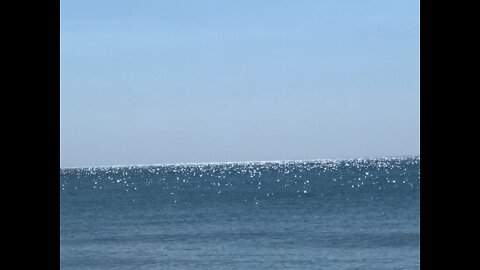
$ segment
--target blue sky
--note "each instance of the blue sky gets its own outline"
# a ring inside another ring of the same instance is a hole
[[[61,89],[61,167],[108,165],[228,161],[339,158],[393,155],[419,155],[419,1],[403,0],[295,0],[195,0],[157,1],[61,0]]]

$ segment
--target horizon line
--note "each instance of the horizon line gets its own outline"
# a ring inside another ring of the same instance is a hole
[[[117,165],[104,165],[82,166],[60,167],[60,170],[69,169],[85,169],[108,168],[133,167],[140,167],[163,166],[175,166],[204,165],[215,164],[213,165],[224,164],[232,164],[255,163],[282,163],[291,162],[295,163],[300,162],[323,161],[355,160],[362,160],[388,158],[397,158],[416,157],[420,157],[420,154],[413,154],[411,155],[396,155],[374,156],[355,157],[347,158],[331,158],[309,159],[282,160],[272,160],[240,161],[224,161],[202,162],[189,162],[167,163],[138,164],[134,165],[133,164]]]

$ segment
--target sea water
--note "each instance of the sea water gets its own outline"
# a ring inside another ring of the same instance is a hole
[[[60,170],[60,269],[369,269],[419,269],[419,238],[420,157],[405,157],[366,159],[191,164],[85,168],[66,168]]]

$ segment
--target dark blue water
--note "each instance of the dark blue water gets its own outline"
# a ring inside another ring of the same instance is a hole
[[[396,158],[279,162],[197,164],[98,168],[61,169],[60,185],[61,199],[61,229],[60,233],[61,253],[61,269],[419,269],[419,157]]]

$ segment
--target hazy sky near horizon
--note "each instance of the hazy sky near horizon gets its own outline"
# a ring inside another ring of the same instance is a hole
[[[165,1],[143,0],[61,0],[60,89],[61,167],[109,165],[228,161],[312,159],[419,154],[419,0],[178,0]]]

